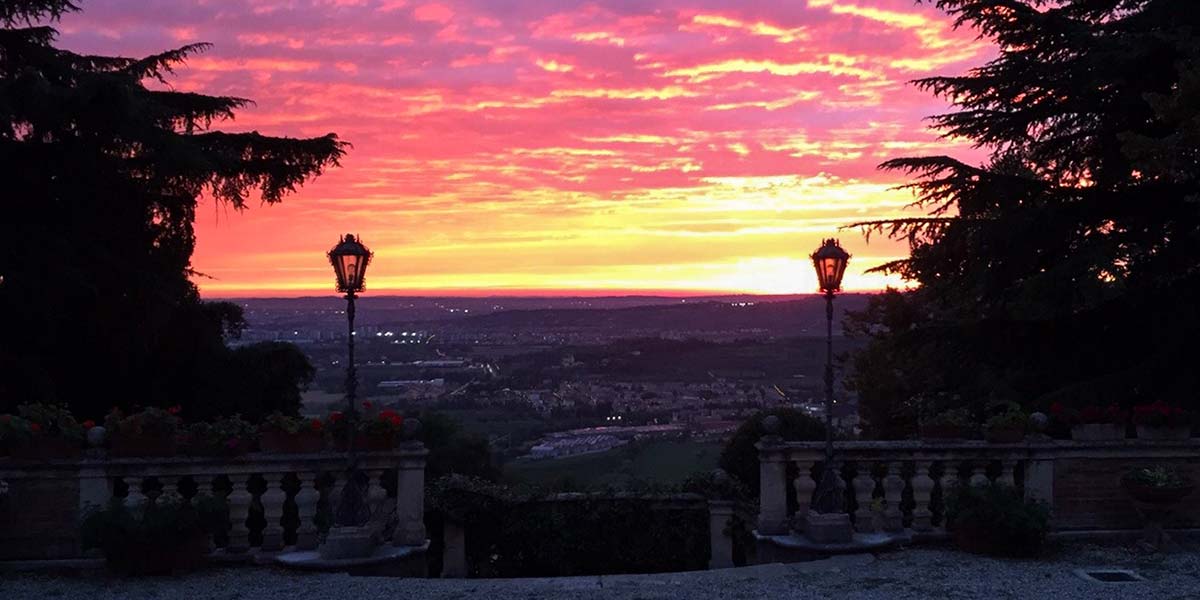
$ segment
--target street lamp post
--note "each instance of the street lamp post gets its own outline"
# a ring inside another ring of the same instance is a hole
[[[363,512],[367,509],[362,492],[357,481],[355,465],[355,441],[358,418],[356,405],[357,381],[355,362],[355,338],[354,334],[355,300],[364,287],[366,269],[373,255],[354,234],[346,234],[340,238],[339,243],[328,252],[328,257],[334,269],[338,291],[344,293],[347,302],[348,340],[348,364],[346,370],[345,392],[347,405],[344,417],[347,425],[347,438],[348,458],[347,481],[334,516],[335,523],[340,526],[353,526],[361,524]]]
[[[839,513],[843,511],[844,499],[833,465],[834,448],[833,443],[833,381],[832,346],[833,302],[836,292],[840,290],[842,280],[850,255],[842,249],[837,239],[827,239],[811,256],[817,275],[819,287],[825,296],[827,325],[827,358],[824,375],[825,391],[825,419],[826,433],[825,456],[823,472],[817,488],[813,509],[820,514]]]

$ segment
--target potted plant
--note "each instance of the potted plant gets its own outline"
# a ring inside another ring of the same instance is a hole
[[[992,443],[1019,443],[1024,439],[1028,424],[1028,415],[1023,412],[1017,404],[1009,404],[1004,411],[987,419],[984,426],[985,439]]]
[[[921,438],[942,440],[951,439],[964,439],[970,436],[972,425],[971,413],[964,407],[943,412],[925,421],[921,427]]]
[[[76,458],[81,455],[85,436],[85,429],[65,407],[48,404],[25,404],[18,407],[21,431],[13,437],[15,443],[10,446],[12,457],[19,458],[41,460],[48,459],[67,459]]]
[[[265,452],[288,453],[312,453],[321,451],[323,447],[323,435],[325,428],[324,423],[319,419],[309,419],[298,417],[286,416],[276,412],[266,418],[260,427],[260,447]]]
[[[1169,405],[1160,400],[1148,405],[1138,405],[1133,408],[1133,419],[1139,439],[1156,440],[1177,440],[1190,438],[1191,432],[1192,417],[1189,412],[1181,407]]]
[[[180,407],[176,406],[167,409],[147,408],[139,412],[126,416],[115,407],[106,418],[105,425],[110,437],[110,453],[115,457],[151,457],[172,456],[176,454],[177,446],[177,436],[181,421],[178,415]]]
[[[82,526],[82,540],[85,549],[98,548],[104,555],[108,566],[116,572],[133,575],[168,574],[183,570],[190,570],[202,565],[209,546],[209,536],[224,529],[227,524],[227,508],[222,500],[206,495],[188,501],[177,493],[160,495],[152,501],[148,500],[141,506],[132,508],[125,506],[122,499],[116,497],[104,508],[94,508],[85,515]]]
[[[1053,403],[1050,408],[1051,416],[1069,426],[1072,439],[1078,441],[1107,441],[1124,439],[1127,416],[1126,412],[1114,404],[1107,407],[1087,406],[1080,410],[1066,407],[1059,403]]]
[[[223,417],[210,422],[195,423],[187,427],[181,438],[186,453],[195,456],[212,456],[231,457],[240,456],[252,450],[255,443],[257,430],[252,424],[241,418],[240,414],[229,417]]]
[[[1122,485],[1133,499],[1135,507],[1145,522],[1141,544],[1160,551],[1169,544],[1169,538],[1165,532],[1165,525],[1170,519],[1179,503],[1194,491],[1195,487],[1192,481],[1171,468],[1162,466],[1136,468],[1122,477]]]
[[[358,415],[357,422],[352,424],[341,412],[333,411],[327,419],[325,427],[329,432],[335,448],[340,451],[347,451],[350,434],[354,436],[354,450],[380,451],[393,449],[400,437],[404,418],[394,411],[387,408],[375,414],[371,402],[363,402],[364,411]],[[353,434],[349,433],[352,428]]]

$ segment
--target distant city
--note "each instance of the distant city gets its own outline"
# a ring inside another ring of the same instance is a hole
[[[359,300],[355,333],[362,394],[382,407],[460,411],[459,417],[488,437],[494,448],[506,459],[537,460],[609,450],[635,439],[686,438],[716,441],[726,437],[749,415],[764,407],[791,406],[817,416],[823,415],[821,376],[824,363],[824,301],[816,295],[762,296],[732,295],[696,297],[364,297]],[[344,300],[333,298],[239,299],[249,325],[235,344],[274,341],[297,343],[318,370],[305,398],[305,410],[316,415],[339,405],[343,385],[346,335]],[[852,428],[858,423],[854,396],[840,389],[835,414],[839,427]],[[847,294],[839,298],[838,311],[865,307],[867,295]],[[852,340],[839,340],[839,353],[856,347]]]

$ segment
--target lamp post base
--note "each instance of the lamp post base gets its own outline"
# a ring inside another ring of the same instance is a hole
[[[372,555],[378,544],[370,527],[335,527],[330,529],[326,538],[319,548],[319,555],[322,560],[334,560],[364,558]]]

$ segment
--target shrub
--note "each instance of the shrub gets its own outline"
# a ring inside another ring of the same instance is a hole
[[[184,443],[190,453],[205,456],[223,456],[243,454],[253,449],[257,436],[257,427],[235,414],[234,416],[216,419],[211,422],[194,423],[186,428]]]
[[[92,509],[85,514],[82,525],[81,538],[85,549],[97,548],[102,551],[110,567],[120,572],[132,574],[159,574],[198,566],[207,550],[207,537],[223,530],[227,524],[227,508],[222,500],[209,496],[200,496],[189,502],[177,493],[159,495],[154,501],[147,500],[142,506],[131,509],[125,506],[122,499],[116,497],[105,507]]]
[[[1184,487],[1191,485],[1191,481],[1173,468],[1162,466],[1144,467],[1132,470],[1123,477],[1123,484],[1128,485],[1138,485],[1152,488],[1171,489]]]
[[[1023,411],[1017,405],[1013,404],[1005,408],[1004,411],[990,417],[985,422],[984,428],[989,431],[1012,430],[1017,430],[1024,431],[1028,423],[1028,415]]]
[[[150,407],[126,416],[118,409],[114,408],[106,417],[105,426],[110,436],[116,436],[139,437],[143,436],[154,437],[173,437],[177,432],[182,420],[177,416],[181,408],[176,406],[166,409]]]
[[[1000,484],[991,484],[984,486],[960,486],[946,498],[946,520],[959,547],[969,552],[999,556],[1018,557],[1034,556],[1041,550],[1049,529],[1049,511],[1044,504],[1025,500],[1013,487]]]
[[[819,441],[825,439],[825,426],[820,420],[790,408],[777,408],[756,413],[740,426],[723,448],[719,462],[720,468],[747,485],[752,495],[757,496],[760,488],[758,450],[754,447],[763,435],[762,422],[767,416],[775,416],[780,420],[779,434],[785,441]]]
[[[28,423],[29,432],[34,436],[49,436],[58,437],[77,442],[83,442],[86,433],[83,426],[77,421],[66,407],[50,404],[22,404],[18,408],[18,415]]]
[[[265,433],[270,432],[283,433],[293,435],[310,432],[321,434],[324,430],[324,424],[321,420],[290,416],[275,412],[267,417],[260,426],[260,431]]]
[[[0,451],[20,442],[28,440],[33,434],[30,422],[22,417],[8,414],[0,415]]]

